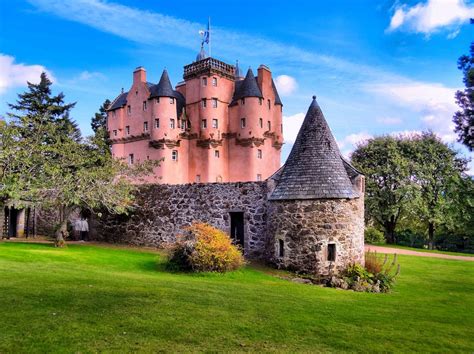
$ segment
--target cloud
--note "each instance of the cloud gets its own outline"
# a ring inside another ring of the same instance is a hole
[[[373,138],[373,135],[368,133],[369,132],[358,132],[360,133],[355,133],[347,135],[346,137],[341,140],[337,140],[337,143],[342,152],[344,156],[348,157],[350,153],[351,152],[352,152],[358,144],[363,142],[369,139]]]
[[[90,72],[86,70],[86,71],[81,72],[74,80],[81,81],[88,81],[94,79],[100,79],[102,80],[106,78],[105,75],[99,72]]]
[[[428,35],[443,28],[449,28],[458,27],[474,16],[474,5],[467,4],[462,0],[429,0],[425,3],[418,3],[412,7],[405,4],[396,6],[387,31],[389,32],[399,30],[410,32],[421,33]],[[449,34],[448,38],[453,38],[457,35],[458,29]]]
[[[295,92],[298,86],[296,80],[292,76],[286,75],[280,75],[275,78],[275,84],[277,88],[278,92],[284,96],[286,96],[290,95]]]
[[[419,114],[421,124],[424,128],[433,130],[436,133],[446,142],[455,142],[456,136],[453,132],[454,126],[452,119],[453,115],[457,108],[454,97],[457,88],[452,88],[436,83],[429,83],[410,80],[402,82],[389,82],[381,84],[364,85],[365,89],[370,92],[388,99],[398,106],[408,109]]]
[[[40,75],[42,72],[46,72],[50,80],[54,81],[55,80],[53,76],[44,66],[38,65],[28,65],[21,63],[15,63],[15,58],[12,56],[0,54],[0,94],[5,93],[8,89],[16,87],[26,86],[27,82],[38,83],[40,79]]]
[[[289,116],[283,116],[283,129],[284,133],[285,143],[292,144],[295,142],[297,135],[305,117],[305,113],[299,113]]]
[[[375,120],[378,122],[378,123],[386,125],[397,125],[402,123],[402,119],[398,117],[380,117]]]

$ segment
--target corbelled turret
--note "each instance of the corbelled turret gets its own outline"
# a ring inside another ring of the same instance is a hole
[[[233,99],[231,105],[236,104],[240,99],[248,97],[253,97],[264,98],[259,87],[256,79],[251,68],[249,68],[246,75],[245,79],[242,81],[236,81],[235,84],[236,85],[234,94]]]

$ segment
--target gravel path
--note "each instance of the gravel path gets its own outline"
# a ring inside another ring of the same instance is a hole
[[[365,245],[365,250],[377,251],[379,253],[397,254],[406,255],[410,255],[424,257],[428,257],[459,260],[470,261],[474,261],[474,257],[466,256],[449,255],[445,254],[426,252],[422,252],[410,250],[394,248],[379,246],[369,245]]]

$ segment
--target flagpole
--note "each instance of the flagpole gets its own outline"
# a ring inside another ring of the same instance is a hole
[[[210,17],[210,15],[208,19],[209,35],[209,57],[212,57],[211,46],[211,30]]]

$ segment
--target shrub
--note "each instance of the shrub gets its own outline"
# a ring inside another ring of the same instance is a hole
[[[365,228],[364,235],[365,243],[374,244],[381,244],[385,243],[385,241],[384,234],[380,231],[374,227],[369,226]]]
[[[195,222],[190,226],[185,228],[183,234],[178,236],[178,240],[171,250],[169,260],[169,268],[176,270],[200,272],[224,272],[240,268],[245,263],[241,252],[232,242],[228,235],[222,231],[207,224],[199,222]]]

